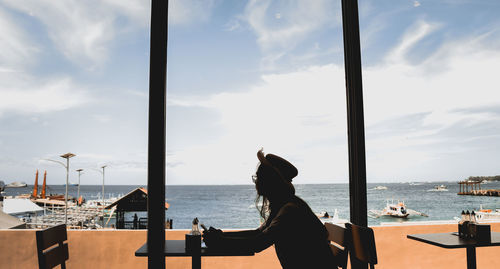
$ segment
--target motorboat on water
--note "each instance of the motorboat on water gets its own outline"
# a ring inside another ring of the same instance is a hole
[[[427,191],[448,191],[447,187],[445,185],[441,184],[442,185],[437,185],[432,189],[431,189]]]
[[[382,210],[369,210],[369,216],[375,218],[386,216],[401,218],[407,218],[410,214],[414,215],[418,215],[427,217],[429,216],[425,214],[411,209],[408,209],[405,204],[404,201],[400,201],[394,202],[394,200],[388,200],[387,199],[385,208]]]
[[[399,202],[399,200],[397,204],[393,202],[389,203],[386,203],[386,207],[382,210],[382,215],[386,215],[394,217],[405,218],[410,214],[407,212],[406,205],[405,206],[404,202]]]
[[[497,221],[500,221],[500,209],[483,209],[483,207],[481,203],[479,211],[475,212],[477,222]]]
[[[376,186],[376,187],[372,189],[376,190],[385,190],[389,189],[385,186]]]

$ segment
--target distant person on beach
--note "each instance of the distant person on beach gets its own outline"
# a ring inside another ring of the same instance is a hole
[[[288,161],[278,156],[271,154],[265,155],[261,149],[257,154],[260,163],[254,176],[252,176],[257,192],[256,204],[264,223],[258,229],[235,232],[225,232],[211,227],[203,233],[203,239],[209,248],[218,249],[239,249],[260,252],[274,244],[277,255],[282,267],[286,269],[295,268],[332,268],[337,263],[331,251],[327,237],[327,230],[305,201],[295,195],[295,189],[291,181],[298,174],[298,170]],[[263,202],[259,206],[259,201]]]
[[[138,217],[136,213],[134,214],[133,223],[133,229],[138,229]]]

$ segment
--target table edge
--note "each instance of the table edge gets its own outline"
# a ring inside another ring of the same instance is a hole
[[[225,256],[229,257],[244,256],[255,256],[255,252],[249,251],[250,252],[233,253],[235,254],[230,253],[226,253],[222,251],[212,251],[207,253],[207,248],[202,248],[202,252],[200,256],[204,257],[217,256]],[[147,242],[142,245],[134,252],[136,258],[137,257],[148,257],[149,252],[139,253],[138,252],[138,251],[146,246],[147,246]],[[172,254],[167,256],[164,252],[165,257],[188,257],[197,256],[196,253],[188,254]],[[186,241],[184,240],[164,240],[167,241]],[[205,251],[204,253],[203,251],[204,249]]]
[[[497,243],[493,244],[485,244],[479,243],[467,245],[459,245],[461,246],[453,245],[447,245],[436,242],[426,240],[421,238],[416,237],[414,236],[423,235],[428,235],[432,233],[430,233],[426,234],[408,234],[406,237],[409,239],[417,241],[436,246],[448,249],[468,248],[469,247],[486,247],[499,246],[500,244]],[[434,234],[448,234],[450,235],[454,233],[452,232],[448,232],[446,233],[433,233]],[[492,234],[495,233],[499,233],[497,232],[491,232]],[[454,235],[457,236],[458,238],[458,235]]]

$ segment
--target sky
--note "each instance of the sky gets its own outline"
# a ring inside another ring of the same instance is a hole
[[[348,182],[347,126],[341,9],[340,0],[241,1],[219,0],[171,0],[169,7],[167,94],[167,184],[250,184],[257,165],[256,152],[260,149],[286,158],[299,169],[296,184]],[[20,180],[33,185],[36,170],[47,171],[47,184],[64,184],[66,170],[62,165],[47,160],[65,161],[59,155],[69,152],[76,154],[70,161],[70,182],[78,182],[76,169],[83,168],[81,185],[102,184],[99,167],[106,165],[105,184],[126,185],[145,185],[147,181],[147,145],[150,14],[150,2],[141,0],[0,0],[0,179],[7,183]],[[365,119],[367,182],[456,181],[472,176],[500,174],[500,16],[500,2],[493,0],[381,0],[377,1],[359,0],[359,9]]]

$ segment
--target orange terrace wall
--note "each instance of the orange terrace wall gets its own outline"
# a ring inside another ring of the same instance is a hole
[[[456,225],[448,224],[440,225],[386,226],[375,226],[374,228],[378,258],[377,269],[388,268],[466,268],[466,249],[445,249],[407,239],[406,234],[450,232],[456,231]],[[70,230],[68,234],[68,239],[70,258],[67,264],[69,269],[78,268],[147,268],[147,258],[134,256],[134,252],[146,241],[146,230],[106,230],[102,231],[90,230]],[[37,268],[35,230],[0,230],[0,268]],[[281,268],[272,247],[252,257],[202,257],[202,268],[223,269],[235,268],[248,269],[268,269]],[[478,268],[500,268],[500,260],[497,256],[500,251],[500,247],[481,247],[476,250]],[[167,269],[182,268],[191,268],[191,258],[172,258],[168,257],[167,262]],[[166,236],[170,239],[183,239],[187,230],[167,230]],[[500,231],[500,223],[493,223],[491,231]]]

